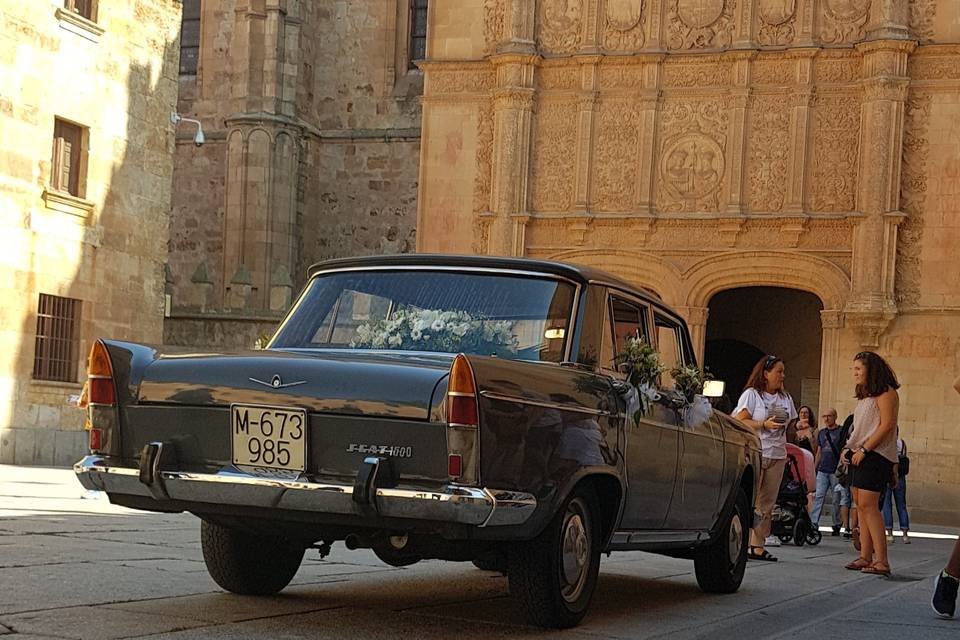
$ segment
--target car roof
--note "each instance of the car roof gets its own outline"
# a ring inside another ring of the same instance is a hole
[[[529,271],[561,276],[582,284],[592,283],[617,287],[657,302],[661,302],[658,296],[652,291],[629,283],[609,273],[592,267],[562,262],[514,257],[443,254],[419,254],[374,255],[332,259],[314,264],[308,271],[311,277],[322,271],[341,268],[434,266],[482,268]]]

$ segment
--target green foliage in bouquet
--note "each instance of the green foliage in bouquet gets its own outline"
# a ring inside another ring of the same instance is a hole
[[[702,393],[705,382],[714,378],[707,370],[702,371],[695,366],[689,365],[672,368],[670,374],[674,381],[676,390],[682,393],[688,403],[692,403],[695,396]]]
[[[639,388],[643,386],[652,387],[656,385],[659,377],[667,368],[660,360],[658,352],[642,337],[628,338],[624,351],[619,354],[616,359],[617,363],[625,365],[629,383],[634,386]]]
[[[359,325],[350,346],[356,348],[388,349],[453,353],[459,352],[506,357],[516,354],[519,344],[514,334],[512,321],[496,321],[472,315],[462,311],[448,311],[424,309],[399,309],[388,318]]]

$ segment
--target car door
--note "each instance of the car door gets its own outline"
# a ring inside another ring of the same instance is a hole
[[[637,423],[628,415],[625,419],[625,463],[628,487],[620,527],[629,530],[661,528],[668,512],[675,482],[678,450],[678,425],[665,417],[658,404]],[[608,300],[607,319],[604,328],[604,339],[601,354],[601,367],[612,377],[624,381],[626,377],[616,369],[616,355],[623,352],[628,338],[641,336],[650,341],[648,328],[649,306],[626,295],[611,293]]]
[[[665,524],[666,529],[705,530],[710,529],[718,517],[720,492],[724,463],[723,431],[716,420],[712,420],[712,411],[693,410],[688,406],[680,416],[678,470],[672,503]],[[654,309],[653,315],[656,343],[661,360],[669,368],[696,364],[686,329],[679,319],[661,309]],[[661,377],[661,388],[666,391],[674,387],[673,379],[668,372]]]

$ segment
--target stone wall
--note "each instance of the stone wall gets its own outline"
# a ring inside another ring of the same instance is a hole
[[[162,341],[163,294],[172,168],[173,130],[168,118],[176,103],[177,38],[181,5],[179,0],[99,0],[94,22],[63,12],[62,3],[9,0],[0,5],[0,219],[5,235],[5,248],[0,257],[0,435],[0,463],[65,465],[77,461],[87,447],[82,413],[67,402],[80,391],[91,341],[101,336],[147,342]],[[40,293],[80,300],[78,362],[67,383],[32,379]],[[86,127],[85,188],[78,198],[58,193],[51,185],[51,157],[55,117]]]
[[[711,296],[723,290],[755,286],[791,287],[815,294],[821,301],[820,403],[851,411],[850,359],[865,347],[889,358],[904,382],[900,426],[919,462],[911,476],[911,504],[925,520],[960,523],[955,487],[960,484],[960,453],[952,415],[959,400],[948,387],[960,368],[960,348],[950,340],[960,321],[960,264],[953,254],[960,241],[958,206],[960,23],[950,0],[800,0],[783,2],[716,0],[441,0],[431,3],[429,53],[425,73],[421,179],[418,208],[418,250],[520,255],[580,262],[603,268],[656,292],[686,315],[699,353],[703,350]]]

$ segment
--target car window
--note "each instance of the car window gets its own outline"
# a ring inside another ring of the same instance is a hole
[[[605,323],[602,359],[605,368],[615,370],[617,365],[616,356],[624,351],[628,338],[646,337],[645,322],[646,309],[639,305],[616,296],[611,296],[608,314],[608,322]]]
[[[655,327],[657,335],[657,347],[661,362],[667,367],[667,371],[661,375],[661,387],[666,388],[671,388],[675,386],[673,378],[669,373],[670,369],[686,364],[683,332],[679,323],[659,313],[654,313]]]

